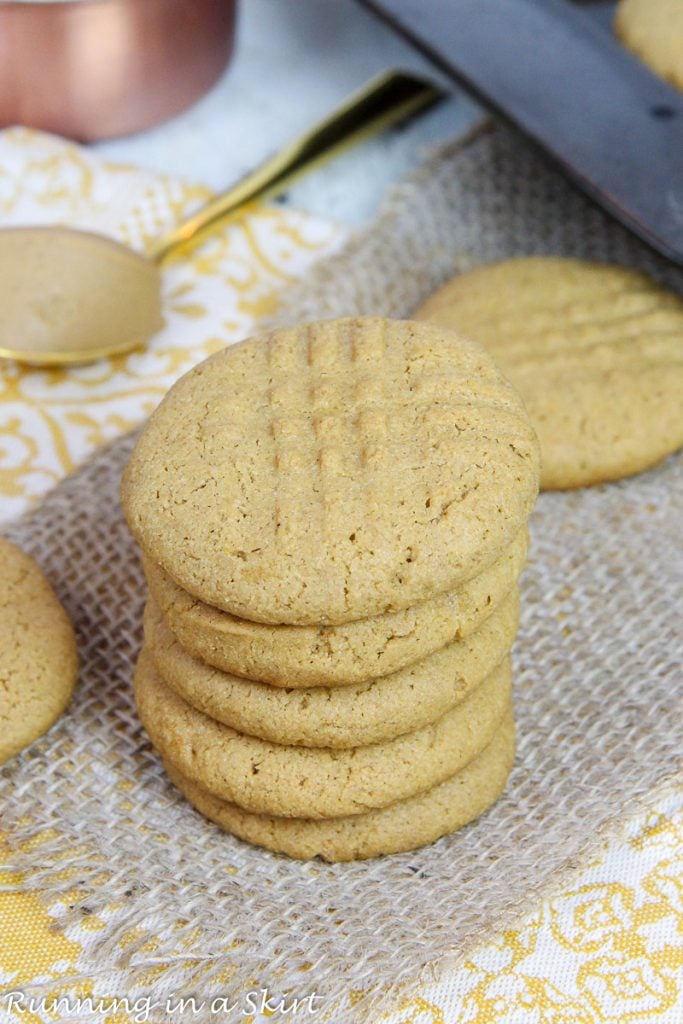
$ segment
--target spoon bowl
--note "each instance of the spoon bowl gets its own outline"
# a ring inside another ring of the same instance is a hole
[[[0,356],[15,358],[36,365],[64,365],[88,362],[94,359],[123,353],[144,343],[163,326],[160,289],[161,277],[158,266],[129,248],[101,235],[63,227],[22,227],[0,230]]]

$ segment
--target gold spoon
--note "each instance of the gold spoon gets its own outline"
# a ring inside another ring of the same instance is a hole
[[[391,71],[377,77],[327,117],[154,244],[146,257],[102,235],[64,227],[33,227],[0,229],[0,356],[35,365],[54,366],[89,362],[142,346],[163,326],[160,264],[171,255],[181,254],[206,230],[237,215],[248,204],[282,191],[291,181],[344,148],[399,121],[435,102],[443,94],[432,84],[407,73]]]

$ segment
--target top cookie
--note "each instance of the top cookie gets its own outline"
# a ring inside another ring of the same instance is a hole
[[[402,609],[456,586],[487,568],[512,540],[530,511],[538,486],[538,444],[520,399],[480,348],[432,325],[367,318],[320,322],[282,330],[224,349],[191,371],[172,388],[143,431],[124,475],[122,497],[127,520],[144,551],[189,593],[236,616],[267,623],[336,624]]]
[[[70,621],[40,569],[32,559],[8,541],[0,537],[0,765],[47,731],[67,705],[76,681],[78,666],[75,636]]]
[[[615,31],[620,40],[656,73],[677,87],[683,90],[683,4],[678,0],[621,0],[617,8],[615,20]]]
[[[590,485],[627,476],[652,466],[683,444],[683,301],[641,273],[623,268],[569,259],[539,257],[518,259],[482,266],[451,280],[419,307],[414,316],[454,329],[486,346],[523,398],[541,443],[541,488],[558,489]]]

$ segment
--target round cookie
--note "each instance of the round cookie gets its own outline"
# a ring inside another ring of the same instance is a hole
[[[515,586],[525,562],[528,546],[528,531],[526,526],[492,566],[454,591],[439,596],[406,610],[336,626],[277,626],[248,622],[201,602],[176,585],[165,572],[146,559],[145,567],[150,593],[179,641],[189,654],[225,672],[272,685],[288,687],[341,686],[361,683],[392,673],[423,658],[456,639],[468,637],[488,618]]]
[[[36,563],[27,555],[4,538],[0,538],[0,685],[0,764],[5,762],[46,732],[66,708],[74,688],[78,672],[77,648],[73,628],[62,606]]]
[[[175,639],[156,606],[150,601],[145,612],[145,645],[165,683],[194,708],[238,732],[280,744],[310,747],[349,748],[384,742],[438,720],[471,693],[509,653],[517,629],[519,617],[519,598],[516,589],[476,633],[467,639],[454,642],[409,667],[381,679],[353,687],[288,689],[255,682],[219,671],[191,657]]]
[[[570,259],[531,257],[479,267],[448,282],[413,314],[462,333],[485,345],[522,396],[541,442],[541,489],[561,489],[597,484],[646,470],[683,445],[683,300],[641,273],[623,268]]]
[[[298,859],[321,858],[329,862],[369,858],[413,849],[431,842],[466,825],[487,810],[497,799],[505,787],[514,760],[515,742],[513,717],[509,712],[487,747],[459,772],[430,790],[381,809],[347,817],[322,820],[287,818],[249,813],[236,805],[221,800],[199,787],[170,764],[165,765],[170,779],[198,811],[229,832],[246,841]]]
[[[128,522],[142,549],[184,589],[208,603],[250,621],[304,625],[337,624],[404,609],[458,586],[490,566],[524,526],[538,489],[538,445],[521,400],[482,349],[432,325],[368,318],[318,322],[278,331],[228,347],[197,366],[177,382],[147,422],[123,476],[122,501]]]
[[[321,818],[360,813],[404,799],[435,785],[459,770],[487,745],[510,704],[511,676],[509,657],[461,703],[437,722],[386,743],[343,750],[283,746],[238,733],[195,710],[165,684],[155,668],[151,656],[143,649],[134,675],[138,712],[151,740],[164,759],[211,793],[251,811],[282,816]]]
[[[621,0],[617,8],[614,25],[616,34],[623,44],[650,67],[657,74],[678,88],[683,90],[683,6],[679,0]]]

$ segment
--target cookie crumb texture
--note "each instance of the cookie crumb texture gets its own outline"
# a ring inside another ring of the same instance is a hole
[[[351,748],[383,742],[436,721],[464,699],[508,656],[519,622],[519,596],[516,588],[471,638],[455,641],[416,663],[390,675],[354,686],[295,688],[276,687],[220,671],[189,655],[175,638],[154,602],[148,603],[145,613],[145,645],[162,680],[195,710],[239,732],[278,744],[310,747]]]
[[[0,764],[7,761],[48,730],[67,706],[77,678],[78,666],[76,642],[72,625],[56,596],[36,563],[18,548],[0,537]]]
[[[176,384],[152,416],[123,475],[122,498],[127,519],[144,552],[189,593],[233,615],[258,622],[303,625],[337,624],[404,609],[462,584],[490,566],[515,537],[534,503],[538,486],[537,440],[521,401],[483,350],[433,325],[363,318],[321,322],[279,331],[229,347],[198,366]]]
[[[426,792],[375,811],[336,819],[316,820],[255,814],[216,797],[192,781],[169,762],[165,764],[167,774],[188,800],[204,815],[229,832],[249,842],[297,859],[319,858],[332,862],[371,858],[415,849],[461,828],[485,812],[498,798],[504,789],[514,761],[515,733],[512,715],[508,714],[485,749],[462,770]]]
[[[484,345],[521,395],[541,442],[541,489],[575,488],[619,479],[650,468],[683,445],[683,300],[638,271],[572,259],[538,257],[517,259],[478,267],[451,280],[418,308],[414,315],[458,332]]]
[[[511,544],[489,568],[454,591],[447,592],[406,610],[334,626],[266,625],[237,618],[200,601],[176,585],[167,574],[145,559],[145,568],[151,596],[161,610],[170,629],[188,653],[215,668],[262,683],[288,688],[354,685],[388,675],[425,658],[448,643],[466,638],[479,629],[516,587],[528,550],[528,532],[526,524]]]
[[[511,706],[511,669],[508,657],[460,703],[434,723],[387,742],[341,750],[284,746],[242,734],[195,710],[163,682],[148,651],[143,650],[136,666],[135,691],[139,716],[151,740],[164,759],[205,790],[248,811],[287,817],[328,818],[359,814],[388,805],[428,789],[464,768],[490,741]]]

